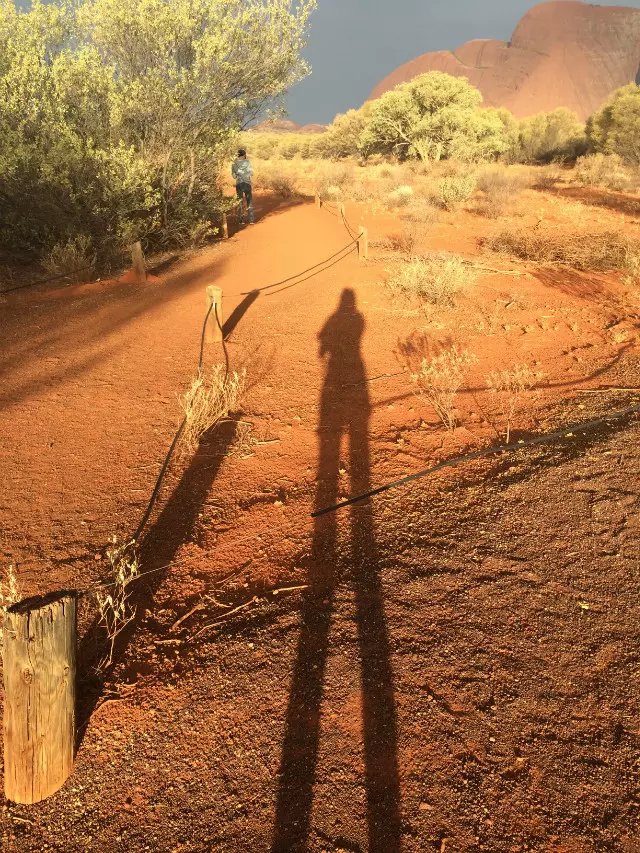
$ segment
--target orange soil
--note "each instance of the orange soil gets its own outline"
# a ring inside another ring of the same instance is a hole
[[[450,455],[498,441],[503,426],[485,379],[489,371],[527,363],[545,376],[514,424],[515,435],[613,409],[626,398],[578,394],[586,390],[635,383],[638,293],[614,276],[535,270],[499,257],[478,259],[477,240],[496,226],[470,212],[443,215],[427,246],[459,252],[480,265],[527,273],[519,276],[484,271],[456,308],[425,312],[391,300],[383,281],[397,260],[379,245],[400,226],[396,217],[347,204],[348,219],[368,225],[372,247],[369,263],[354,254],[306,282],[250,295],[252,290],[288,277],[335,253],[350,241],[338,218],[307,203],[274,205],[258,198],[258,225],[191,256],[143,287],[120,281],[21,293],[2,301],[0,501],[2,563],[15,563],[25,594],[87,585],[102,578],[105,546],[114,534],[124,539],[135,529],[181,415],[176,401],[195,371],[207,284],[222,286],[231,367],[246,368],[249,387],[241,415],[216,429],[184,470],[172,470],[142,546],[143,589],[138,623],[104,689],[86,677],[82,691],[87,708],[99,705],[88,721],[74,776],[59,795],[31,810],[10,806],[2,818],[5,850],[386,850],[488,850],[633,850],[630,818],[590,831],[586,819],[567,831],[563,816],[541,809],[525,818],[519,811],[554,772],[538,769],[522,748],[498,758],[479,720],[492,708],[457,684],[453,671],[403,692],[401,673],[429,667],[433,631],[446,647],[447,622],[438,623],[438,588],[411,601],[414,579],[401,579],[407,618],[420,600],[420,625],[385,616],[381,585],[404,566],[423,574],[431,546],[453,534],[436,530],[453,511],[466,545],[506,522],[480,518],[501,499],[492,471],[508,472],[516,463],[481,463],[392,494],[348,514],[313,523],[309,512],[344,496],[416,471]],[[402,351],[427,358],[454,342],[478,357],[458,402],[461,427],[448,435],[425,400],[415,395]],[[462,777],[438,749],[452,734],[420,731],[419,718],[438,707],[447,719],[469,727],[459,738],[465,765],[499,765],[517,789],[512,811],[488,820],[498,794],[475,793],[456,808]],[[485,542],[481,561],[468,565],[456,583],[476,587],[477,616],[490,637],[506,630],[491,605],[514,572],[527,590],[546,569],[525,555],[522,566]],[[624,221],[618,211],[569,205],[558,197],[527,193],[521,223],[532,226],[540,218],[567,228],[580,216],[601,227]],[[571,609],[566,628],[540,638],[560,682],[578,664],[570,651],[577,611]],[[626,614],[596,646],[604,667],[622,664],[631,628]],[[534,538],[542,555],[546,536],[582,522],[564,497]],[[526,593],[513,589],[505,606],[516,638],[529,629],[511,621]],[[616,765],[616,811],[625,796],[626,753]],[[332,598],[343,639],[332,649],[327,632]],[[542,721],[558,713],[540,696],[527,699]],[[562,489],[563,477],[517,498],[531,505],[549,488]],[[355,605],[334,576],[333,563],[354,581]],[[224,605],[254,604],[217,624]],[[494,667],[508,640],[501,638],[483,666]],[[439,559],[456,559],[464,545],[447,546]],[[221,360],[221,347],[209,344],[205,362]],[[414,689],[426,704],[408,712]],[[322,707],[320,753],[313,741]],[[557,796],[568,803],[579,793],[572,789]],[[324,676],[327,701],[318,705]],[[596,845],[615,836],[617,847]],[[634,217],[623,226],[637,234]]]

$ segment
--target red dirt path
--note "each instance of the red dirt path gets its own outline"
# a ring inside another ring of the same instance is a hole
[[[631,393],[577,394],[578,389],[637,386],[638,296],[614,277],[542,272],[521,277],[485,273],[456,309],[429,316],[389,302],[379,241],[398,227],[393,217],[347,207],[349,218],[370,226],[373,258],[365,265],[354,255],[305,283],[251,300],[242,294],[307,268],[349,242],[338,219],[307,204],[273,210],[252,229],[191,257],[145,287],[113,284],[19,294],[1,304],[0,504],[2,560],[16,564],[26,594],[100,579],[104,546],[112,535],[128,536],[137,525],[180,416],[176,400],[195,370],[207,283],[223,287],[232,367],[246,367],[250,385],[241,416],[215,429],[186,468],[172,471],[143,543],[139,622],[105,688],[83,680],[83,703],[98,704],[86,726],[73,777],[58,795],[30,809],[7,804],[1,822],[6,851],[270,851],[540,851],[636,851],[639,828],[637,646],[639,636],[638,457],[633,422],[510,459],[480,462],[313,523],[309,511],[463,450],[496,441],[497,414],[483,377],[492,369],[526,362],[545,375],[516,426],[520,432],[589,418],[639,399]],[[479,356],[460,401],[461,429],[445,436],[428,404],[415,396],[400,351],[430,355],[454,341]],[[470,213],[443,219],[428,245],[476,255],[476,241],[490,226]],[[208,346],[207,362],[222,357],[217,345]],[[222,620],[229,605],[250,604]]]

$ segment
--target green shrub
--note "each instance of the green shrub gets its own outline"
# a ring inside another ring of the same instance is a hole
[[[95,270],[97,257],[95,252],[92,248],[92,242],[90,237],[81,234],[71,238],[64,243],[57,243],[45,257],[42,262],[43,267],[52,277],[63,276],[71,281],[90,280]]]
[[[587,135],[591,149],[597,152],[619,155],[628,164],[636,166],[640,165],[640,87],[633,82],[616,91],[602,109],[589,119],[587,126]]]
[[[446,177],[440,181],[438,198],[444,208],[448,210],[456,210],[472,197],[476,189],[476,176],[471,174]]]
[[[573,161],[586,152],[587,142],[584,126],[575,114],[563,107],[548,113],[544,113],[521,120],[512,136],[510,148],[506,156],[511,162],[524,163],[550,163],[554,161]]]

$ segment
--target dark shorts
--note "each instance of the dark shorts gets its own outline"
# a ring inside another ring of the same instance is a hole
[[[251,204],[252,200],[252,185],[249,183],[241,183],[236,185],[236,190],[238,199],[243,200],[241,199],[246,196],[247,204]]]

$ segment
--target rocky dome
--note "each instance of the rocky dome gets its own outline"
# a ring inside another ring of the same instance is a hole
[[[427,53],[409,62],[387,76],[372,92],[370,100],[423,73],[435,70],[466,78],[481,91],[487,106],[506,107],[520,118],[564,106],[585,119],[599,108],[615,89],[639,79],[640,59],[640,10],[622,6],[607,7],[590,5],[579,0],[556,0],[533,7],[519,22],[509,43],[493,40],[473,40],[454,51],[442,51]]]

